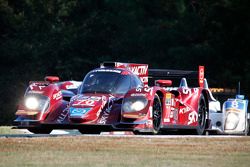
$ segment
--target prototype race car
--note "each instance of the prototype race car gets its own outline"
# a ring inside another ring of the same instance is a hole
[[[68,102],[72,96],[76,95],[81,82],[77,81],[69,81],[59,82],[59,77],[55,76],[47,76],[44,81],[31,81],[26,91],[22,100],[21,101],[15,114],[17,116],[13,123],[16,128],[28,129],[31,133],[50,133],[53,129],[60,128],[64,128],[60,125],[68,125],[68,113],[67,108]]]
[[[249,100],[245,99],[244,95],[240,95],[240,91],[235,95],[235,99],[230,97],[232,96],[228,88],[227,93],[224,88],[220,88],[220,89],[215,90],[215,94],[219,96],[230,96],[227,100],[223,101],[223,99],[218,99],[222,101],[222,107],[220,107],[220,103],[219,101],[210,104],[210,110],[211,128],[209,128],[209,133],[226,134],[248,135],[249,135],[250,114],[248,110],[248,101]]]
[[[193,71],[148,69],[148,64],[121,63],[115,62],[104,62],[100,67],[89,72],[85,77],[82,83],[79,81],[72,94],[68,90],[60,87],[65,83],[46,83],[41,91],[38,83],[35,84],[36,89],[30,87],[25,95],[26,102],[20,106],[16,114],[18,116],[15,122],[18,128],[26,128],[35,133],[50,133],[51,130],[56,128],[63,129],[78,129],[81,133],[88,134],[98,134],[103,131],[132,131],[136,134],[156,134],[170,130],[184,130],[187,132],[194,132],[200,135],[204,133],[210,122],[209,117],[209,104],[211,100],[209,89],[204,89],[204,66],[199,66],[199,72]],[[185,77],[191,77],[198,78],[199,87],[189,87]],[[178,78],[181,80],[179,86],[172,87],[172,80],[165,80],[170,77]],[[148,85],[149,79],[161,78],[154,82],[152,86]],[[34,100],[33,94],[35,94],[37,101]],[[65,92],[67,90],[67,99]],[[76,89],[78,93],[75,96]],[[37,123],[34,126],[33,122]],[[66,101],[70,98],[69,102]]]

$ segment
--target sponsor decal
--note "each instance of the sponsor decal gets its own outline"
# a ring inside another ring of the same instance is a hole
[[[145,98],[146,94],[142,93],[132,93],[131,95],[132,97],[137,96],[144,96]]]
[[[54,96],[52,96],[54,100],[58,100],[62,98],[62,92],[60,91],[54,94],[52,95]]]
[[[107,107],[103,112],[103,113],[99,121],[97,122],[100,124],[106,124],[107,121],[111,110],[113,106],[114,100],[113,102],[114,97],[112,96],[110,96],[109,99],[107,106]]]
[[[80,96],[76,99],[74,99],[74,104],[73,102],[72,106],[92,106],[96,105],[96,103],[102,99],[102,97],[96,96]]]
[[[167,99],[171,99],[171,95],[173,94],[170,93],[166,93],[166,97]]]
[[[200,87],[204,87],[204,66],[199,66],[199,85]]]
[[[28,92],[28,93],[32,93],[43,94],[44,91],[39,91],[31,90],[29,91]]]
[[[171,93],[166,93],[165,97],[166,99],[165,105],[166,104],[167,105],[171,105],[172,102],[171,97],[172,97]]]
[[[197,88],[191,88],[193,89],[187,88],[183,88],[182,91],[183,94],[187,95],[191,95],[193,93],[197,94],[199,91],[199,89]]]
[[[107,102],[107,100],[106,96],[102,96],[102,104],[100,108],[96,114],[96,115],[98,118],[101,112],[105,106]]]
[[[66,118],[68,114],[68,108],[65,108],[60,114],[56,121],[59,123],[62,123]]]
[[[39,89],[40,90],[41,90],[47,86],[40,83],[33,83],[29,85],[30,89],[32,90],[38,87]]]
[[[167,91],[178,90],[178,87],[162,87],[163,89]]]
[[[167,98],[169,99],[166,99],[166,105],[171,105],[171,99]]]
[[[189,114],[188,118],[189,122],[188,120],[188,125],[193,124],[191,123],[197,122],[198,118],[198,114],[194,111],[193,111]]]
[[[190,107],[186,106],[187,107],[180,108],[180,109],[179,113],[182,114],[189,112],[191,110]]]
[[[186,94],[191,94],[191,89],[185,88],[183,88],[182,91],[182,93],[188,95]]]
[[[225,109],[228,113],[230,111],[235,112],[239,112],[244,111],[245,106],[243,102],[234,100],[235,101],[226,101],[225,104]]]
[[[129,67],[129,71],[130,70],[136,75],[146,75],[147,74],[148,66],[146,65],[143,65],[139,66],[135,66]]]
[[[170,119],[168,118],[164,118],[164,122],[170,122]]]
[[[89,111],[92,109],[90,108],[76,108],[70,107],[70,116],[79,116],[77,117],[81,116],[80,117],[84,115]]]
[[[136,87],[136,92],[144,92],[142,91],[149,93],[150,91],[150,95],[152,95],[153,89],[154,88],[145,87],[141,88],[143,87],[138,87],[137,89]]]

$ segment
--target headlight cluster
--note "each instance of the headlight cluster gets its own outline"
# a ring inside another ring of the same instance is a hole
[[[229,112],[227,115],[225,123],[225,130],[234,130],[237,126],[239,122],[239,117],[238,113],[233,112]]]
[[[29,94],[25,97],[24,102],[24,104],[28,109],[33,110],[38,110],[43,111],[47,110],[47,109],[49,105],[49,98],[45,96],[38,94]]]
[[[147,106],[148,102],[148,100],[144,97],[132,97],[130,98],[125,98],[123,101],[122,107],[122,111],[127,112],[132,112],[139,111],[143,109]]]

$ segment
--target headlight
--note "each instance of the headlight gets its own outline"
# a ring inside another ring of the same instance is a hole
[[[33,110],[38,110],[43,111],[47,110],[47,109],[49,105],[49,98],[45,96],[38,94],[30,94],[25,97],[24,104],[28,109]]]
[[[124,99],[122,106],[122,110],[125,112],[132,112],[139,111],[145,108],[148,102],[148,100],[144,97],[135,97],[131,98],[128,98]]]
[[[237,113],[233,113],[231,112],[229,113],[228,113],[226,118],[225,125],[225,130],[231,130],[235,129],[239,122],[239,117]]]
[[[38,100],[36,99],[38,98],[32,97],[28,97],[25,101],[25,106],[30,109],[34,110],[38,108],[39,104]]]

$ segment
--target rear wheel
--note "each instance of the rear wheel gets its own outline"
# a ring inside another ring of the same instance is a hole
[[[249,136],[250,134],[250,124],[249,126],[250,122],[250,119],[247,119],[246,122],[245,135],[245,136]]]
[[[199,102],[198,111],[198,126],[196,130],[197,134],[200,135],[204,134],[205,130],[206,122],[206,117],[208,108],[207,107],[205,98],[203,94],[201,94]]]
[[[162,107],[160,99],[158,95],[156,94],[154,98],[153,107],[153,134],[158,134],[160,129],[161,122],[162,116]]]
[[[29,131],[35,134],[50,134],[52,130],[53,129],[47,128],[28,128]]]

